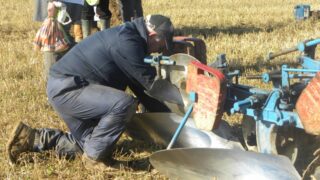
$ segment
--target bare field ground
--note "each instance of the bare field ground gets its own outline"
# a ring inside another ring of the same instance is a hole
[[[43,62],[41,53],[33,51],[32,41],[40,24],[32,21],[33,7],[33,0],[17,1],[10,1],[0,0],[1,5],[0,10],[0,100],[1,104],[0,113],[0,179],[165,179],[165,177],[155,171],[134,171],[122,170],[112,173],[85,170],[79,157],[73,161],[60,160],[55,157],[54,153],[30,154],[21,165],[14,167],[9,167],[5,153],[5,145],[14,124],[21,120],[34,127],[43,127],[58,128],[66,130],[66,126],[49,105],[45,93],[45,82],[42,77]],[[309,3],[314,11],[320,8],[319,1],[277,0],[188,0],[143,0],[144,14],[158,13],[170,16],[177,29],[177,34],[188,35],[204,39],[207,45],[207,55],[210,63],[218,53],[226,53],[231,67],[242,69],[244,73],[260,73],[267,70],[262,64],[264,57],[270,52],[294,46],[299,42],[307,39],[319,37],[320,21],[313,21],[295,22],[293,15],[294,6],[299,3]],[[125,148],[118,148],[117,157],[133,159],[147,156],[158,147],[124,136],[120,142]],[[278,65],[285,62],[292,62],[297,54],[292,54],[275,60],[271,65]],[[240,79],[241,82],[266,87],[258,81]],[[239,123],[238,118],[227,118],[232,123]],[[33,162],[27,162],[31,158]]]

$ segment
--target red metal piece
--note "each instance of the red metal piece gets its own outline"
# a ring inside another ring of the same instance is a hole
[[[206,51],[206,46],[203,40],[198,38],[189,37],[183,36],[175,36],[174,39],[174,49],[170,52],[164,52],[163,54],[168,56],[169,55],[175,54],[178,53],[183,53],[188,54],[194,57],[204,64],[208,63],[207,62]]]
[[[196,126],[200,129],[210,131],[218,127],[222,117],[223,113],[223,108],[226,96],[226,79],[223,73],[218,70],[212,68],[201,63],[197,61],[193,61],[188,65],[188,70],[186,88],[187,92],[193,91],[197,93],[197,99],[194,105],[193,114],[192,114],[195,121]]]
[[[317,73],[317,74],[311,81],[303,91],[300,96],[297,102],[296,106],[297,112],[303,125],[306,132],[312,134],[316,135],[320,135],[320,72]]]

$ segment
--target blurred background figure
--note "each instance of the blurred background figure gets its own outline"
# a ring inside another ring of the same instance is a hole
[[[103,30],[109,28],[110,26],[111,13],[109,9],[109,0],[86,0],[82,9],[81,18],[81,24],[83,36],[83,38],[85,38],[94,32],[90,30],[96,25],[94,25],[95,21],[95,17],[96,15],[96,20],[98,20],[100,28],[100,30]]]
[[[118,0],[120,12],[121,13],[122,21],[125,22],[130,21],[136,18],[144,16],[143,15],[143,10],[141,0]]]
[[[36,21],[40,22],[44,21],[47,16],[48,16],[47,9],[49,0],[34,0],[34,11],[33,20]]]
[[[72,20],[72,22],[69,26],[68,28],[70,31],[71,26],[73,26],[73,32],[74,40],[76,43],[80,42],[83,38],[81,27],[81,14],[83,6],[83,5],[76,4],[70,3],[65,3],[67,7],[67,11],[69,14]]]
[[[66,36],[69,41],[69,49],[77,42],[81,41],[82,39],[81,22],[82,0],[77,0],[76,3],[68,3],[72,1],[68,0],[69,1],[65,2],[62,0],[60,1],[64,3],[65,4],[67,13],[69,14],[71,19],[71,23],[65,24],[61,24]],[[34,13],[33,18],[35,21],[42,22],[48,17],[56,17],[57,15],[57,7],[55,7],[54,2],[58,2],[57,1],[49,0],[34,0]],[[44,79],[47,79],[50,67],[62,57],[67,51],[67,50],[61,52],[51,51],[45,50],[47,51],[41,51],[43,52],[44,62],[44,71],[43,73]],[[72,25],[74,25],[73,29],[74,31],[73,33],[74,37],[70,35],[70,30]]]
[[[82,39],[81,24],[81,13],[83,5],[82,6],[83,1],[82,0],[78,0],[79,4],[73,3],[71,3],[67,0],[65,1],[61,0],[67,7],[67,11],[73,21],[69,24],[63,25],[63,27],[65,31],[71,40],[77,42]],[[34,0],[34,13],[33,17],[34,21],[43,22],[48,16],[48,3],[50,2],[54,2],[54,0]],[[72,26],[74,26],[73,29],[73,33],[74,37],[70,35],[70,31]]]

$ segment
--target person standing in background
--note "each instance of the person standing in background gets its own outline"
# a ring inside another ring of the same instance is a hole
[[[142,4],[141,0],[119,0],[119,7],[123,23],[124,22],[130,21],[132,20],[139,17],[143,17],[143,11]]]
[[[93,26],[94,21],[94,17],[97,16],[99,20],[100,28],[101,31],[110,27],[111,13],[109,9],[109,0],[86,0],[82,9],[81,18],[82,30],[83,34],[83,38],[85,38],[91,34],[91,29]]]
[[[74,42],[78,42],[82,40],[82,35],[80,21],[81,23],[81,8],[82,10],[81,0],[79,0],[79,4],[72,3],[68,1],[69,2],[60,1],[65,3],[67,8],[67,11],[70,15],[72,22],[74,22],[74,32],[75,38],[73,38],[70,34],[71,24],[67,24],[62,26],[65,32],[67,37],[71,42],[70,47],[71,47],[76,43]],[[34,3],[34,12],[33,19],[34,21],[43,22],[47,17],[51,17],[55,16],[56,12],[56,8],[53,2],[55,1],[51,0],[35,0]],[[47,79],[50,67],[62,57],[65,53],[66,52],[57,52],[45,51],[43,52],[44,60],[44,71],[43,73],[44,79]]]
[[[34,21],[43,22],[48,15],[47,10],[49,0],[34,0],[34,12],[33,19]]]
[[[34,11],[33,20],[39,22],[43,22],[48,16],[49,1],[50,2],[59,1],[64,3],[67,7],[67,11],[72,19],[72,23],[63,26],[65,31],[69,37],[73,40],[80,37],[77,37],[73,38],[70,34],[70,30],[72,25],[74,25],[74,35],[78,35],[82,34],[80,25],[81,23],[81,13],[83,5],[81,4],[83,0],[78,0],[79,2],[78,4],[74,3],[71,3],[74,1],[66,0],[35,0],[34,3],[34,7],[35,7]]]
[[[70,3],[66,3],[67,8],[67,12],[68,12],[72,20],[71,26],[72,25],[73,25],[73,29],[74,41],[77,43],[79,43],[83,38],[81,27],[81,14],[83,6],[84,5]],[[69,27],[69,31],[70,29],[72,27]]]

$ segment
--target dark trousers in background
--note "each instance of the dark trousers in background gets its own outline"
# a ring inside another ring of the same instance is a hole
[[[38,129],[38,133],[40,141],[37,146],[37,151],[41,151],[55,148],[59,156],[63,156],[74,157],[76,153],[85,153],[91,158],[95,160],[106,160],[110,158],[112,154],[114,146],[125,129],[127,123],[132,117],[135,112],[137,104],[135,99],[131,96],[122,91],[109,87],[97,84],[91,84],[77,77],[71,77],[57,78],[49,77],[47,89],[47,93],[51,104],[65,122],[70,130],[69,134],[56,129]]]
[[[58,52],[60,53],[54,52],[43,52],[44,60],[44,65],[43,76],[46,81],[48,80],[49,74],[50,69],[52,65],[58,61],[68,50],[64,52]],[[74,44],[71,44],[69,49],[71,49],[73,45]]]
[[[96,8],[97,14],[98,14],[100,19],[107,20],[111,18],[111,13],[109,9],[109,0],[100,0],[99,4],[97,6],[97,10]],[[94,20],[94,15],[95,15],[94,11],[94,7],[89,5],[85,0],[83,8],[82,9],[81,19],[86,20]]]
[[[142,17],[143,15],[143,10],[141,0],[119,0],[119,7],[123,22],[130,21],[135,18]]]
[[[65,3],[67,7],[67,11],[69,14],[72,20],[72,24],[81,24],[81,15],[83,6],[78,4],[69,3]]]

